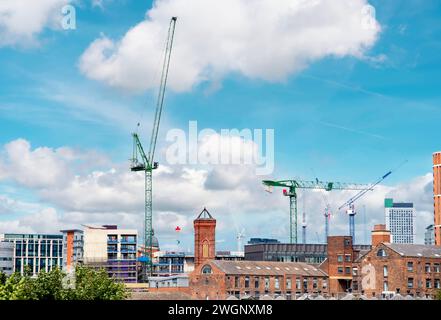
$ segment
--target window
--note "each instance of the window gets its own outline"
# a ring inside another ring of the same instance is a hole
[[[308,280],[309,279],[305,278],[303,280],[303,287],[306,291],[308,287]]]
[[[384,277],[388,277],[388,268],[385,264],[385,266],[383,266],[383,275]]]
[[[260,278],[256,277],[254,279],[254,284],[255,288],[259,288],[259,279]]]
[[[322,285],[323,289],[326,289],[327,287],[327,280],[323,279],[325,280],[322,280]]]
[[[247,276],[245,278],[245,288],[249,288],[250,286],[250,278],[251,277]]]
[[[408,278],[407,283],[407,288],[412,289],[414,286],[414,279],[412,278]]]
[[[343,267],[338,267],[337,271],[338,271],[339,274],[342,274],[343,272]]]
[[[388,291],[388,282],[386,281],[384,281],[383,286],[383,291]]]
[[[205,265],[202,269],[202,273],[205,274],[210,274],[212,273],[212,269],[211,266],[207,265]]]
[[[313,289],[317,289],[318,287],[318,279],[317,278],[313,278]]]
[[[339,262],[343,262],[343,255],[338,255],[337,258],[338,263]]]
[[[441,289],[440,279],[435,279],[435,282],[434,287],[437,289]]]
[[[413,262],[409,261],[407,264],[407,268],[408,272],[413,272]]]
[[[280,284],[279,277],[275,277],[275,289],[280,289]]]
[[[234,279],[234,284],[235,288],[238,288],[239,286],[239,277],[236,276]]]
[[[301,280],[300,279],[296,279],[296,289],[300,290],[301,288]]]
[[[203,258],[207,258],[209,255],[208,245],[208,241],[204,241],[202,247],[202,254]]]
[[[432,286],[432,284],[431,279],[426,279],[426,288],[431,288]]]
[[[439,273],[440,271],[440,264],[439,263],[435,263],[433,268],[434,272]]]
[[[287,290],[291,290],[291,278],[287,278],[286,281],[286,288]]]
[[[345,272],[346,274],[350,274],[351,272],[351,267],[345,267]]]
[[[265,277],[265,290],[268,290],[269,289],[270,281],[269,277]]]
[[[377,256],[380,257],[386,257],[387,255],[385,250],[383,249],[379,249],[377,252]]]
[[[352,271],[353,276],[357,276],[358,274],[358,269],[359,268],[355,267],[353,269],[353,273]]]
[[[430,263],[426,263],[425,266],[425,272],[427,273],[431,272],[431,267]]]
[[[351,255],[350,254],[346,254],[345,257],[345,261],[347,262],[351,262]]]

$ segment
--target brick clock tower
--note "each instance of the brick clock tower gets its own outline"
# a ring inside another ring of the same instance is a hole
[[[194,231],[195,243],[194,248],[195,260],[194,264],[196,269],[200,265],[206,260],[210,260],[215,259],[215,235],[216,221],[206,209],[206,207],[198,216],[194,221]]]

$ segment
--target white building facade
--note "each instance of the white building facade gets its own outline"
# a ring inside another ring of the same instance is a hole
[[[416,240],[415,221],[415,211],[413,203],[394,203],[393,199],[387,198],[389,199],[385,199],[385,216],[386,228],[391,231],[391,243],[414,244]]]

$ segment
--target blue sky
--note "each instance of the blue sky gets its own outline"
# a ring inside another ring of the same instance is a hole
[[[431,172],[431,154],[440,149],[441,97],[441,55],[441,7],[439,1],[394,0],[390,1],[369,1],[376,9],[376,18],[381,27],[377,38],[361,57],[348,54],[343,56],[325,55],[307,62],[301,70],[290,72],[280,81],[271,81],[260,76],[255,77],[239,72],[224,72],[213,79],[197,82],[188,90],[168,90],[159,141],[163,145],[167,129],[174,128],[187,129],[189,120],[197,120],[200,128],[211,128],[218,131],[223,128],[273,128],[275,132],[275,171],[273,177],[283,179],[294,177],[309,179],[319,176],[323,180],[366,183],[371,182],[407,159],[408,163],[384,182],[387,187],[408,183]],[[130,134],[139,120],[148,127],[152,120],[149,113],[154,105],[154,90],[130,91],[96,79],[80,67],[81,58],[93,41],[104,36],[115,41],[124,37],[128,30],[143,21],[152,4],[148,1],[104,1],[102,7],[93,6],[86,0],[75,3],[78,29],[69,31],[59,30],[46,26],[34,36],[39,44],[30,46],[21,42],[0,46],[0,147],[19,138],[27,140],[34,149],[40,147],[56,148],[67,147],[84,152],[92,150],[107,159],[101,163],[89,163],[81,174],[88,175],[94,167],[104,171],[124,163],[132,151]],[[10,176],[0,181],[0,192],[15,200],[36,203],[44,207],[54,207],[61,215],[69,210],[41,194],[41,190],[22,183]],[[0,220],[11,221],[19,219],[24,213],[13,210],[0,216]],[[192,22],[184,20],[178,21],[176,37],[180,37],[180,25]],[[158,60],[156,52],[145,59]],[[224,233],[230,244],[235,237]],[[266,44],[277,48],[277,42]],[[430,202],[419,205],[430,208]],[[148,136],[146,128],[144,138],[147,143]],[[185,213],[186,219],[191,219],[191,214]],[[172,63],[171,78],[174,71]]]

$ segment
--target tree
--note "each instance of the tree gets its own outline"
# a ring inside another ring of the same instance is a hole
[[[30,270],[26,270],[23,276],[19,273],[15,273],[6,279],[3,285],[0,281],[0,300],[119,300],[127,298],[127,295],[124,284],[116,282],[114,279],[108,277],[107,273],[104,269],[97,271],[89,267],[79,266],[75,269],[74,284],[70,286],[66,281],[67,275],[59,269],[55,268],[48,272],[41,271],[36,278],[32,278]]]
[[[5,273],[1,271],[0,272],[0,286],[5,284],[7,279],[7,277]]]
[[[75,283],[75,295],[74,299],[79,300],[121,300],[127,298],[127,293],[124,284],[116,282],[114,279],[110,278],[104,269],[96,270],[82,266],[77,266],[75,273],[76,274]]]

